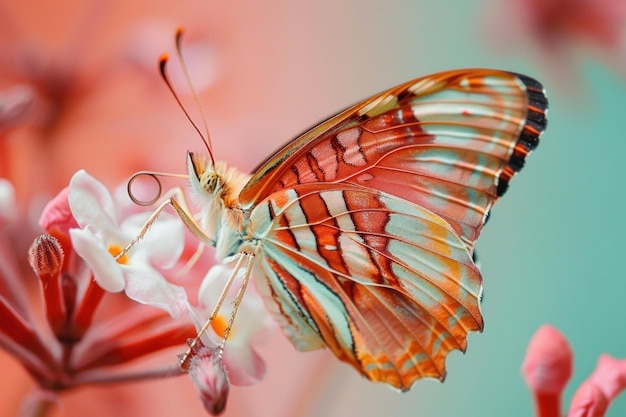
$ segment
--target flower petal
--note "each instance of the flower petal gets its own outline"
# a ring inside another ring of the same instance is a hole
[[[92,271],[95,279],[100,287],[109,292],[119,292],[123,290],[125,286],[125,281],[120,266],[115,259],[104,247],[99,239],[88,229],[71,229],[70,234],[74,250],[88,264]]]
[[[143,257],[150,260],[151,263],[160,268],[170,268],[175,265],[182,254],[184,247],[184,227],[182,222],[179,218],[170,216],[166,213],[162,213],[160,217],[153,223],[150,229],[138,243],[134,246],[134,256]],[[143,213],[130,216],[122,222],[121,228],[132,236],[136,236],[144,225],[149,215]]]
[[[171,284],[162,275],[147,264],[139,264],[135,258],[131,266],[123,266],[126,282],[124,290],[128,297],[138,302],[156,307],[166,311],[174,318],[178,317],[187,304],[187,298],[184,288]]]
[[[610,402],[599,387],[589,380],[587,380],[578,388],[573,397],[570,408],[567,415],[569,417],[601,417],[605,416],[607,410]]]
[[[606,354],[602,354],[599,359],[595,369],[589,379],[598,387],[602,390],[606,397],[610,400],[615,399],[620,393],[626,389],[626,359],[618,360]]]
[[[265,307],[263,302],[253,286],[248,286],[239,308],[224,350],[224,365],[228,371],[229,379],[233,385],[245,386],[257,383],[263,379],[266,373],[266,365],[264,361],[252,347],[253,343],[269,332],[269,329],[275,327]],[[198,327],[205,323],[197,322],[207,317],[217,301],[228,279],[232,274],[233,268],[222,264],[212,266],[201,285],[198,297],[199,303],[204,311],[203,317],[193,316]],[[231,305],[230,301],[238,290],[240,284],[235,283],[231,288],[230,293],[222,307]],[[222,314],[228,314],[230,310],[226,309]],[[216,338],[209,337],[208,341]]]
[[[225,347],[223,359],[224,365],[228,371],[229,379],[233,385],[242,386],[247,386],[255,384],[259,382],[265,377],[267,368],[266,364],[259,354],[248,345],[236,345],[227,343]]]
[[[105,186],[90,175],[85,170],[80,170],[74,174],[70,181],[69,190],[69,202],[72,213],[78,224],[82,227],[90,226],[99,232],[104,230],[113,229],[117,223],[114,204],[111,195]]]
[[[67,236],[69,229],[79,227],[77,222],[73,216],[70,209],[68,196],[70,188],[66,187],[57,194],[44,208],[39,220],[39,225],[45,230],[49,232],[53,229],[55,229]]]

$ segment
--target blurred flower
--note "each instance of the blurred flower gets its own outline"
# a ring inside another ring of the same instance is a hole
[[[27,85],[16,84],[0,92],[0,133],[25,122],[27,119],[34,101],[35,93],[31,87]]]
[[[566,338],[556,329],[545,324],[535,334],[529,344],[522,368],[522,374],[534,397],[537,417],[557,417],[561,415],[561,395],[572,373],[573,361],[573,353]],[[620,393],[626,389],[626,360],[617,360],[607,355],[602,355],[598,361],[597,367],[589,378],[584,381],[573,396],[567,417],[600,417],[604,416],[610,404]]]
[[[535,334],[529,343],[526,356],[522,365],[522,373],[526,382],[535,397],[538,417],[560,416],[561,395],[572,374],[573,353],[565,337],[555,328],[548,326],[542,326]]]
[[[0,2],[0,136],[0,177],[10,178],[16,187],[18,204],[24,207],[42,194],[49,198],[66,184],[73,173],[84,167],[107,181],[107,185],[117,184],[135,171],[158,165],[160,169],[174,170],[184,159],[183,151],[179,161],[170,157],[182,144],[168,139],[193,134],[187,123],[176,112],[171,95],[164,86],[157,70],[157,60],[160,53],[173,47],[173,34],[187,8],[173,2],[157,16],[146,17],[146,11],[136,5],[114,2],[65,0],[62,13],[50,5],[33,0],[21,2]],[[217,75],[216,48],[200,25],[189,32],[190,50],[185,54],[199,91],[212,85]],[[189,91],[185,83],[175,82],[183,98]],[[174,80],[181,80],[180,73],[175,71]],[[162,35],[158,39],[152,35],[158,32]],[[128,157],[118,158],[122,152]]]
[[[625,31],[624,23],[626,22],[626,4],[620,0],[516,0],[517,9],[522,12],[520,16],[528,27],[531,34],[547,48],[567,47],[569,43],[580,43],[608,50],[616,51],[623,46]]]
[[[526,46],[530,53],[539,53],[534,60],[540,64],[546,72],[552,73],[552,83],[569,92],[581,89],[581,81],[578,72],[579,63],[582,59],[595,58],[607,65],[622,75],[626,77],[626,3],[622,0],[511,0],[503,2],[493,1],[488,2],[489,37],[491,43],[496,42],[499,49],[519,54]]]

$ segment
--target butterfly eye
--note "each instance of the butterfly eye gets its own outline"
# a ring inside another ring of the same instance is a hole
[[[221,176],[213,170],[208,170],[203,173],[201,180],[201,186],[207,193],[211,194],[215,194],[221,189],[223,184],[223,180]]]
[[[223,179],[221,175],[217,173],[213,164],[208,164],[203,158],[198,156],[191,152],[188,152],[188,158],[191,176],[195,176],[201,189],[210,194],[214,194],[223,187]]]

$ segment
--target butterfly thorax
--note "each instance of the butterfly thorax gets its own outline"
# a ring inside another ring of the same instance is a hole
[[[241,209],[238,196],[249,179],[249,175],[243,173],[235,168],[229,167],[223,162],[219,161],[214,164],[190,152],[188,168],[190,181],[197,204],[201,208],[199,222],[203,230],[214,243],[216,250],[216,257],[221,260],[242,250],[245,242],[250,239],[247,235],[249,213]]]

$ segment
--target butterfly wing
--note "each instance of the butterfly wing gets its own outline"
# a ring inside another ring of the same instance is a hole
[[[445,378],[445,357],[452,349],[465,350],[467,332],[483,329],[479,304],[482,278],[463,242],[446,222],[433,213],[415,204],[380,191],[344,184],[305,184],[277,192],[253,210],[251,220],[257,230],[257,276],[266,279],[259,286],[272,301],[270,306],[286,333],[298,348],[307,350],[327,345],[339,359],[349,363],[371,380],[384,382],[405,391],[419,377]]]
[[[339,357],[371,379],[407,390],[418,377],[429,376],[444,379],[446,354],[454,349],[465,350],[467,332],[483,329],[479,305],[481,278],[471,259],[474,243],[495,200],[502,195],[545,129],[547,100],[540,84],[529,77],[495,70],[459,70],[432,75],[392,88],[343,111],[289,143],[259,168],[238,196],[241,208],[250,214],[250,228],[259,247],[257,266],[266,280],[261,286],[269,306],[294,344],[301,349],[312,349],[327,345]]]
[[[342,112],[310,130],[288,144],[258,169],[240,195],[240,203],[243,208],[250,208],[276,191],[308,183],[349,183],[384,191],[420,205],[443,217],[463,239],[471,251],[494,201],[506,190],[513,175],[522,168],[526,156],[537,146],[539,136],[546,126],[547,100],[541,85],[529,77],[502,71],[477,69],[445,72],[414,80],[383,92]]]

